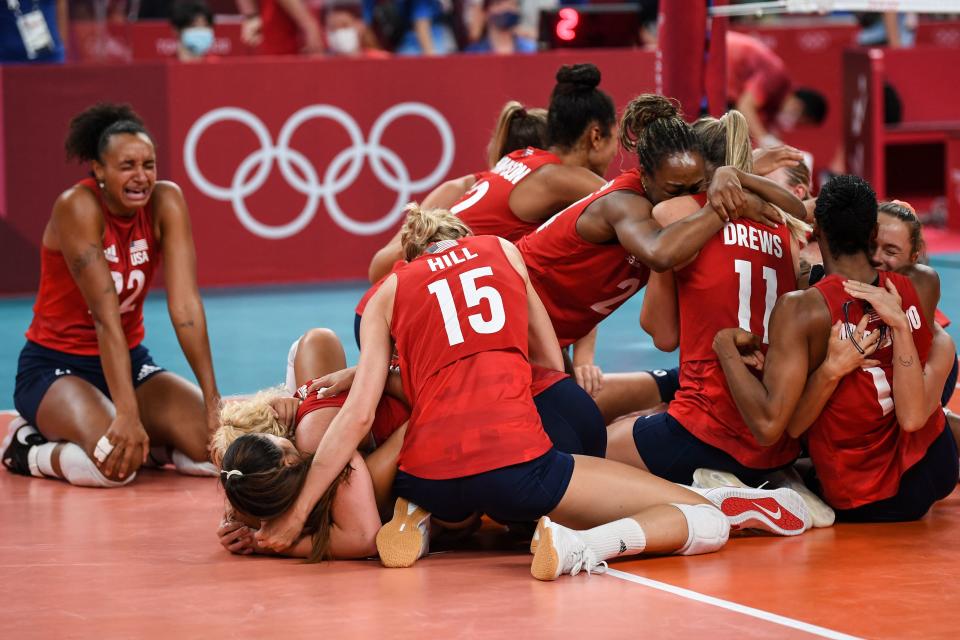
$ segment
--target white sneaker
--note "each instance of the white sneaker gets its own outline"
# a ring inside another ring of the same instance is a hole
[[[563,574],[576,575],[582,571],[586,571],[588,575],[594,573],[603,573],[607,567],[606,562],[598,561],[595,555],[576,532],[551,521],[544,515],[538,524],[539,537],[531,567],[531,575],[538,580],[551,581]]]
[[[429,552],[430,513],[404,498],[397,498],[393,518],[381,527],[376,537],[376,545],[383,566],[393,568],[402,568],[411,566],[419,559]]]
[[[693,475],[693,487],[705,489],[724,487],[733,487],[750,488],[733,473],[704,468],[698,468]]]
[[[776,488],[788,488],[797,492],[803,499],[810,513],[812,521],[812,526],[816,528],[829,527],[833,525],[836,517],[834,510],[806,486],[799,474],[792,466],[785,469],[768,475],[770,486]]]
[[[804,500],[797,492],[787,488],[770,490],[736,487],[718,487],[706,491],[702,494],[727,516],[733,530],[748,528],[761,530],[784,536],[793,536],[801,534],[811,527],[811,516]]]

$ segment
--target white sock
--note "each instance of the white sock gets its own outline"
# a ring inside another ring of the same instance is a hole
[[[624,518],[591,529],[577,532],[586,545],[591,549],[599,560],[605,560],[625,555],[632,555],[640,553],[645,549],[646,543],[645,533],[639,523],[631,518]]]
[[[185,475],[208,477],[215,477],[220,474],[217,468],[211,461],[195,461],[191,459],[186,455],[178,450],[174,449],[171,456],[173,464],[178,472]]]
[[[35,446],[28,450],[28,462],[30,470],[32,476],[39,477],[58,477],[53,469],[52,462],[52,454],[59,442],[50,442],[41,445]]]
[[[684,545],[674,553],[681,555],[695,555],[713,552],[718,550],[724,546],[729,536],[730,524],[725,515],[717,508],[712,505],[702,504],[691,505],[679,504],[673,504],[673,506],[680,510],[686,521],[688,530],[688,538]]]
[[[136,473],[132,473],[122,481],[114,481],[106,478],[87,455],[81,447],[72,443],[50,443],[37,448],[46,447],[52,445],[63,444],[59,460],[64,479],[72,485],[79,486],[105,488],[114,488],[126,485],[136,477]],[[58,477],[53,471],[48,455],[44,464],[50,464],[49,470],[52,477]]]

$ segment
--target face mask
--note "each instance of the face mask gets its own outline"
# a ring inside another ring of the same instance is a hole
[[[489,17],[489,22],[491,26],[503,30],[508,30],[514,28],[519,24],[521,16],[519,12],[513,11],[493,13]]]
[[[213,30],[207,27],[191,27],[184,29],[181,33],[181,44],[192,54],[198,56],[203,56],[210,50],[214,42],[214,37]]]
[[[350,55],[359,51],[360,47],[359,36],[356,29],[348,27],[344,27],[327,32],[327,40],[329,47],[334,53],[342,55]]]

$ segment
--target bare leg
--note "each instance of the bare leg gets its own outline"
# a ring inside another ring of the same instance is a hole
[[[651,374],[645,371],[639,372],[603,374],[603,385],[595,400],[608,425],[619,417],[638,411],[654,408],[661,404],[660,391]]]
[[[298,385],[305,382],[346,368],[346,359],[342,345],[334,332],[325,328],[315,328],[308,331],[301,337],[300,342],[294,362],[294,369]]]
[[[615,421],[607,427],[608,441],[606,455],[607,459],[628,465],[644,471],[648,470],[638,451],[633,435],[633,429],[636,419],[631,417]]]
[[[382,518],[386,520],[392,511],[395,502],[392,490],[393,483],[396,475],[399,455],[406,430],[406,423],[396,431],[380,446],[364,459],[372,479],[377,505]]]
[[[151,445],[169,445],[194,461],[207,461],[209,456],[207,448],[210,436],[202,393],[197,386],[170,372],[165,371],[155,375],[135,389],[141,420],[151,440]]]
[[[586,456],[574,456],[575,465],[572,479],[561,501],[549,516],[565,526],[577,529],[589,528],[621,518],[633,516],[651,507],[673,503],[684,504],[711,504],[705,498],[681,486],[655,476],[647,472],[617,462]]]

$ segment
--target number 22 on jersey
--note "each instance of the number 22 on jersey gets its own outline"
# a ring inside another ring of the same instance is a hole
[[[487,285],[477,287],[477,279],[493,275],[492,267],[486,266],[469,270],[459,275],[460,286],[468,309],[479,306],[484,300],[488,301],[490,309],[490,319],[484,319],[481,313],[469,314],[466,319],[473,331],[479,334],[491,334],[499,332],[505,325],[505,313],[501,295],[494,287]],[[440,308],[449,345],[453,346],[463,343],[465,339],[448,279],[442,279],[430,283],[427,288],[430,293],[435,296]]]

